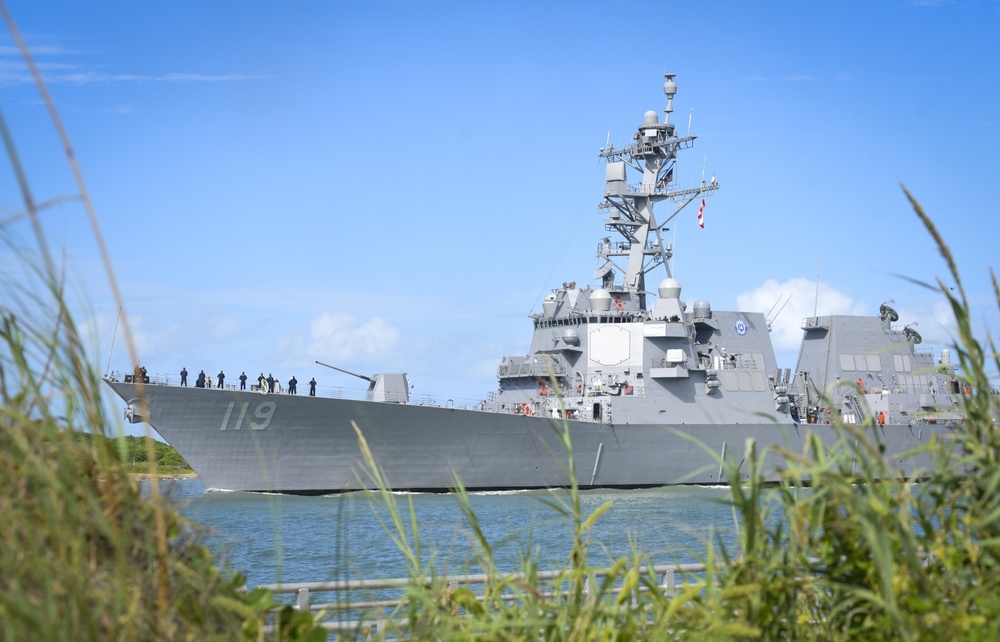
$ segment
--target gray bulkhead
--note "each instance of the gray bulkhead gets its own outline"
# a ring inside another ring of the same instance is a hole
[[[713,312],[705,301],[697,301],[692,312],[678,297],[681,288],[670,278],[672,287],[663,292],[649,313],[638,308],[625,291],[559,289],[545,299],[542,314],[533,315],[535,329],[527,357],[506,357],[499,368],[501,390],[498,399],[500,410],[514,408],[520,412],[526,402],[536,412],[554,416],[561,414],[560,399],[571,417],[619,425],[633,423],[682,424],[706,422],[757,423],[784,413],[786,407],[776,407],[772,378],[778,369],[763,314],[731,311]],[[610,305],[598,302],[603,297],[610,298]]]
[[[949,351],[943,350],[938,364],[932,351],[916,349],[920,336],[909,327],[894,328],[892,322],[899,317],[884,304],[881,317],[835,315],[805,318],[802,325],[804,332],[796,373],[796,387],[804,393],[799,405],[814,407],[822,422],[826,415],[841,414],[849,423],[862,423],[874,415],[875,420],[889,424],[954,420],[960,417],[955,400],[959,385],[950,366]]]

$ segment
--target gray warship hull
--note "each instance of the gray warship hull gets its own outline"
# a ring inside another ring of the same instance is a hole
[[[144,385],[151,425],[189,461],[207,488],[304,494],[336,493],[370,487],[355,426],[361,431],[388,483],[397,490],[444,491],[454,488],[456,476],[468,489],[491,490],[562,487],[569,484],[568,458],[559,433],[568,426],[578,484],[582,487],[630,488],[682,484],[718,484],[732,481],[721,477],[721,458],[740,466],[751,438],[760,451],[773,444],[800,453],[811,431],[828,447],[834,446],[838,439],[831,425],[747,420],[738,424],[608,424],[473,410],[328,398],[156,385]],[[902,474],[916,474],[927,466],[926,455],[911,452],[949,429],[944,425],[879,425],[871,435],[897,463]],[[139,410],[137,384],[108,381],[113,390]],[[781,460],[769,454],[769,474],[774,477]]]

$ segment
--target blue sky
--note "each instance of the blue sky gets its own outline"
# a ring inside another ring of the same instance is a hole
[[[706,228],[698,230],[694,208],[674,220],[675,272],[686,300],[708,299],[714,308],[768,312],[779,298],[792,296],[773,326],[780,366],[794,367],[800,319],[813,313],[876,313],[880,302],[894,298],[903,323],[917,322],[929,349],[948,342],[948,316],[940,297],[894,275],[932,282],[946,267],[901,192],[904,183],[931,215],[958,258],[982,334],[998,320],[988,275],[1000,229],[995,205],[1000,135],[1000,4],[994,1],[740,2],[312,2],[38,3],[19,0],[6,3],[40,67],[74,147],[112,257],[142,361],[152,374],[225,370],[231,381],[243,370],[354,388],[356,380],[313,364],[317,360],[364,373],[408,371],[417,394],[472,402],[493,390],[500,357],[525,353],[541,298],[564,280],[592,284],[597,241],[605,235],[597,208],[604,175],[596,153],[607,141],[626,143],[648,108],[663,113],[662,72],[677,73],[674,122],[700,137],[680,161],[676,184],[694,184],[706,164],[722,186],[706,207]],[[0,104],[38,202],[78,192],[54,129],[6,30],[0,33]],[[79,312],[93,335],[94,362],[106,367],[117,313],[84,210],[73,201],[45,209],[42,221],[90,303]],[[8,158],[0,159],[0,222],[24,209]],[[129,369],[129,358],[119,338],[111,368]],[[0,268],[15,273],[8,253]]]

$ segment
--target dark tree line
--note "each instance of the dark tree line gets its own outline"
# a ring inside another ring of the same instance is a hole
[[[150,462],[150,460],[144,437],[127,435],[123,437],[125,448],[125,464],[127,465]],[[154,441],[155,459],[159,467],[173,469],[190,467],[174,448],[164,442]],[[118,446],[116,440],[89,433],[82,433],[79,438],[91,444],[99,443],[117,452]]]

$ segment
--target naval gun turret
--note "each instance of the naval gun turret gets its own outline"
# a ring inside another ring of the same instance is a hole
[[[368,381],[369,385],[366,395],[366,401],[372,401],[408,404],[410,387],[406,373],[378,373],[370,377],[328,364],[316,360],[317,364],[327,367],[352,376]]]

